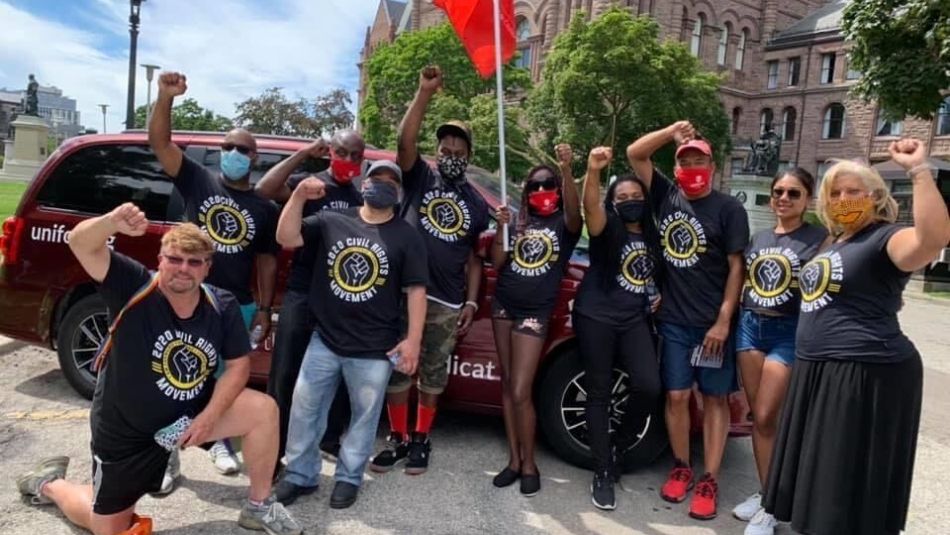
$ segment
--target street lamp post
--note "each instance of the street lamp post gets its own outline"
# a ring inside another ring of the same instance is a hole
[[[151,83],[153,79],[153,75],[156,70],[160,69],[160,66],[152,64],[143,64],[140,66],[146,69],[147,88],[146,119],[145,128],[147,129],[150,121],[151,103]]]
[[[130,28],[130,46],[129,69],[126,123],[126,129],[134,128],[134,113],[135,71],[137,44],[138,29],[140,18],[140,11],[141,5],[144,0],[130,0],[130,14],[129,18]]]
[[[108,133],[106,131],[106,117],[107,109],[109,106],[109,104],[100,104],[97,106],[99,106],[102,112],[103,118],[103,129],[102,134]]]

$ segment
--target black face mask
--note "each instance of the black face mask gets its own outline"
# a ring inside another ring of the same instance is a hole
[[[614,204],[614,209],[624,223],[640,223],[643,219],[645,208],[645,201],[641,200],[629,200]]]
[[[364,188],[362,193],[364,201],[367,205],[377,209],[385,209],[394,206],[398,201],[398,190],[396,186],[390,183],[370,179],[368,186]]]

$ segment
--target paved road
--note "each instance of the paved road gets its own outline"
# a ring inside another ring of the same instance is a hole
[[[723,468],[720,518],[702,524],[686,517],[686,505],[669,505],[655,494],[669,464],[666,458],[647,470],[626,476],[634,491],[618,493],[618,510],[606,514],[595,509],[588,500],[589,473],[561,463],[544,449],[539,461],[543,479],[543,492],[531,499],[521,497],[515,488],[495,490],[489,480],[505,461],[504,437],[500,419],[453,414],[440,415],[430,473],[414,478],[398,473],[368,478],[358,504],[345,511],[330,510],[327,503],[333,468],[325,462],[322,490],[290,507],[309,533],[357,534],[506,534],[701,535],[742,533],[743,525],[728,515],[729,508],[756,487],[749,439],[730,439]],[[0,364],[6,371],[0,377],[0,473],[8,483],[0,483],[0,534],[73,534],[81,532],[66,525],[62,516],[49,507],[32,507],[20,500],[11,479],[41,457],[57,454],[72,455],[71,477],[89,481],[87,403],[72,392],[59,373],[54,352],[0,338]],[[950,512],[944,505],[950,489],[950,386],[950,303],[909,297],[901,318],[905,329],[921,350],[926,364],[923,417],[908,534],[950,534]],[[179,535],[245,533],[234,525],[245,492],[246,478],[218,476],[203,452],[189,449],[182,455],[184,478],[180,489],[165,499],[144,498],[139,510],[156,520],[157,533]],[[777,533],[792,533],[784,525]]]

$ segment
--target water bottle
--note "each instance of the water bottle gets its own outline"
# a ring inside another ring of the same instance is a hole
[[[260,342],[263,335],[263,327],[260,325],[256,325],[249,333],[250,343],[252,349],[256,349]]]

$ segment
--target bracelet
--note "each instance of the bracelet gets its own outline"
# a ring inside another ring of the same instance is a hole
[[[915,166],[906,172],[909,179],[913,179],[918,174],[926,170],[930,172],[934,179],[936,179],[936,169],[933,165],[928,162],[924,162]]]
[[[466,301],[463,306],[470,306],[474,308],[474,312],[476,312],[479,310],[479,306],[477,302],[473,301]]]

